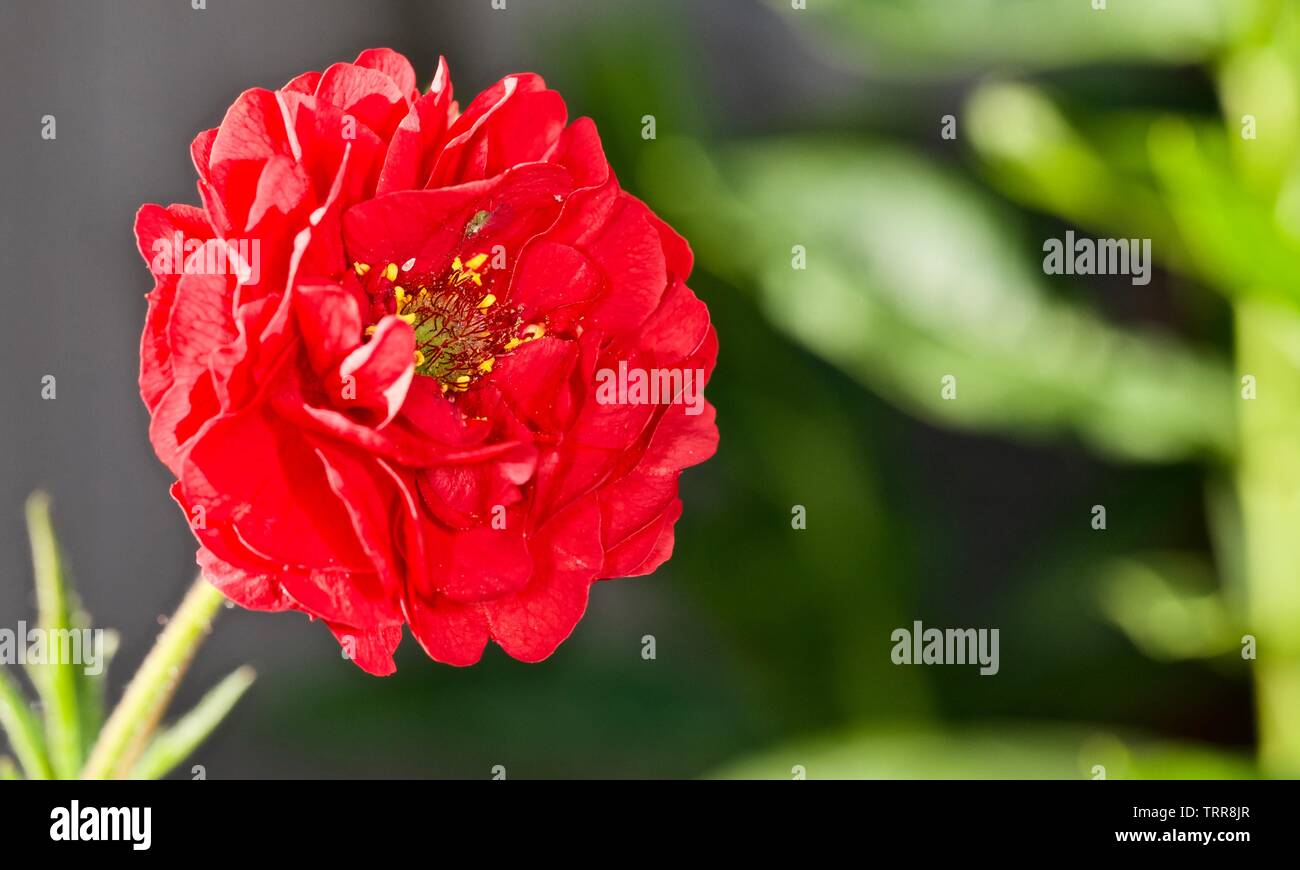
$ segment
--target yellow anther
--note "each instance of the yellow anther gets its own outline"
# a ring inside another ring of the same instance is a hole
[[[528,325],[524,330],[523,335],[523,341],[532,341],[541,338],[545,333],[545,326],[539,323]]]
[[[468,270],[477,270],[487,261],[488,255],[484,253],[479,253],[471,258],[465,265]]]
[[[416,318],[416,314],[413,312],[409,313],[396,315],[400,321],[401,320],[409,325],[414,325]]]
[[[511,351],[524,343],[523,339],[515,337],[517,338],[511,338],[504,346],[505,351]]]
[[[458,385],[465,385],[469,383],[472,378],[468,375],[461,375],[456,378],[455,383]]]
[[[365,335],[370,336],[374,335],[378,326],[372,325],[365,328]]]
[[[425,361],[425,355],[419,350],[414,351],[414,364],[418,367],[423,365]]]
[[[491,372],[495,363],[495,357],[489,357],[479,364],[478,371],[485,374]]]
[[[370,269],[370,265],[360,262],[353,262],[353,268],[358,276],[363,276],[368,273]]]
[[[477,307],[481,310],[485,310],[491,306],[497,300],[494,294],[489,293],[478,303]]]
[[[457,256],[453,259],[452,267],[453,271],[460,273],[463,269],[463,265],[461,259]]]
[[[398,273],[398,267],[395,263],[390,263],[385,267],[384,276],[388,281],[395,281]]]

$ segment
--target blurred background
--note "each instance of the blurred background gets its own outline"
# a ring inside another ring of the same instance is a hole
[[[575,635],[542,665],[520,665],[492,646],[479,666],[461,671],[428,661],[408,636],[394,677],[375,680],[343,660],[331,636],[297,616],[225,611],[178,698],[178,711],[237,664],[255,665],[259,681],[194,760],[211,777],[484,777],[503,764],[510,778],[760,776],[1096,777],[1293,775],[1300,770],[1300,53],[1296,4],[1264,0],[1052,0],[858,0],[658,2],[491,0],[251,0],[80,2],[0,3],[0,184],[5,339],[0,344],[0,626],[13,627],[35,609],[21,503],[36,488],[48,490],[74,581],[97,624],[121,631],[111,692],[136,666],[194,575],[192,539],[150,447],[135,378],[148,275],[130,237],[138,204],[197,201],[188,143],[249,86],[271,87],[376,45],[404,51],[425,77],[445,54],[461,104],[507,73],[536,70],[567,99],[571,115],[594,117],[619,178],[690,239],[698,257],[692,287],[710,305],[723,350],[708,395],[719,409],[720,453],[685,475],[675,557],[652,577],[598,584]],[[1153,281],[1043,275],[1043,240],[1078,235],[1152,239]],[[1001,671],[893,665],[890,633],[917,620],[929,627],[998,628]],[[43,375],[57,376],[57,400],[40,399]],[[57,140],[41,139],[44,115],[57,117]],[[1242,658],[1244,634],[1256,639],[1258,659]],[[794,506],[806,508],[807,529],[791,528]],[[941,398],[942,378],[953,376],[957,398]]]

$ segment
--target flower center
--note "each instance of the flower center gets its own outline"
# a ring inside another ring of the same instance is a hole
[[[463,260],[458,254],[448,266],[436,267],[410,259],[400,266],[391,262],[379,270],[361,262],[352,264],[371,300],[373,321],[391,313],[412,326],[415,334],[415,373],[435,378],[444,392],[465,392],[477,379],[491,372],[498,356],[542,335],[545,328],[536,323],[523,328],[517,308],[500,303],[492,290],[495,279],[486,253],[474,253]],[[372,335],[376,326],[366,328],[366,335]]]

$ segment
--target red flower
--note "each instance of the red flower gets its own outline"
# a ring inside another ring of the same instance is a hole
[[[716,360],[717,340],[706,308],[685,284],[693,263],[687,243],[636,199],[620,189],[589,118],[568,124],[563,99],[531,73],[506,77],[459,111],[444,62],[424,94],[406,58],[381,48],[295,79],[277,91],[250,89],[191,148],[203,207],[145,205],[136,216],[136,238],[155,278],[142,340],[140,383],[156,453],[178,479],[171,490],[196,531],[201,569],[230,599],[250,609],[302,611],[325,622],[363,670],[387,675],[405,623],[430,657],[457,666],[477,662],[489,638],[521,661],[543,660],[574,630],[595,580],[649,574],[672,554],[679,471],[711,456],[718,442],[713,409],[699,393]]]

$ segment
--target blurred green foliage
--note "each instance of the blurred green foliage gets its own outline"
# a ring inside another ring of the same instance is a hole
[[[1300,293],[1300,43],[1296,9],[1280,0],[1111,0],[1103,12],[1080,0],[818,0],[803,11],[776,0],[745,10],[821,65],[815,72],[777,68],[761,83],[716,47],[717,36],[683,27],[685,4],[640,4],[563,20],[531,36],[550,63],[542,70],[578,113],[594,116],[619,177],[689,238],[698,258],[692,286],[708,303],[721,338],[720,365],[709,387],[723,437],[717,457],[682,478],[686,506],[673,559],[652,578],[597,585],[583,626],[545,665],[523,668],[493,650],[472,672],[435,667],[404,647],[397,677],[380,684],[341,666],[272,675],[249,738],[271,745],[284,772],[487,777],[498,763],[512,776],[796,776],[983,776],[1074,777],[1226,777],[1287,774],[1297,761],[1297,606],[1293,471],[1300,466],[1300,331],[1294,330]],[[995,679],[969,669],[901,667],[890,662],[890,631],[919,617],[931,625],[1000,627],[1004,665]],[[1041,243],[1066,232],[1150,240],[1160,268],[1152,285],[1043,275]],[[848,78],[815,105],[799,105],[795,75]],[[1242,373],[1259,375],[1260,401],[1242,402]],[[1238,654],[1243,633],[1259,636],[1258,663]],[[940,139],[942,116],[956,116],[958,139]],[[1240,138],[1243,114],[1257,118],[1258,139]],[[658,639],[653,663],[639,656],[644,633]],[[1096,504],[1110,511],[1105,532],[1089,525]],[[941,378],[957,376],[957,400],[941,398]],[[795,506],[807,509],[807,530],[790,528]],[[655,116],[657,139],[642,139],[643,116]]]
[[[1208,59],[1248,28],[1253,10],[1250,0],[1109,0],[1103,14],[1093,8],[1090,0],[827,0],[806,5],[814,30],[849,62],[915,75],[948,75],[996,66],[1055,68],[1105,62],[1187,63]],[[769,0],[772,6],[789,10],[793,6],[786,0]]]

